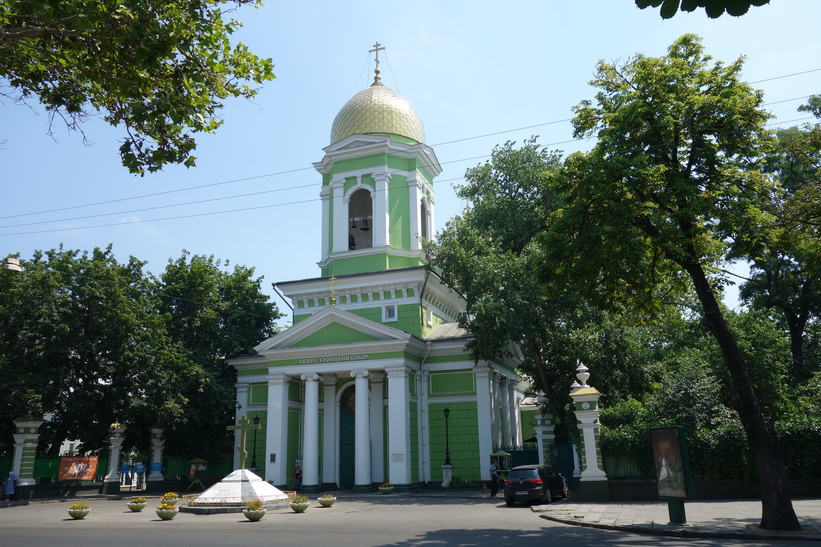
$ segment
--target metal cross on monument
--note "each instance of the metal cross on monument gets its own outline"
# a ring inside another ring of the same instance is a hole
[[[232,431],[241,431],[240,440],[240,444],[238,445],[240,458],[239,469],[245,469],[245,461],[247,457],[246,444],[246,436],[248,431],[260,429],[260,425],[251,423],[247,416],[242,416],[237,425],[227,426],[227,430]]]

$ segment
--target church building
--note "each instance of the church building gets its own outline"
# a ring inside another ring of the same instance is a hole
[[[292,488],[295,465],[303,471],[302,490],[342,489],[371,490],[385,481],[400,489],[444,481],[446,459],[452,466],[452,477],[469,481],[487,480],[491,454],[498,448],[522,445],[522,425],[519,410],[524,385],[516,371],[520,359],[475,362],[466,347],[469,337],[456,325],[466,301],[427,267],[421,241],[434,235],[435,179],[442,170],[433,149],[426,144],[422,121],[409,103],[379,80],[378,43],[374,84],[351,97],[332,122],[330,144],[315,167],[321,176],[321,226],[320,277],[279,283],[275,287],[293,302],[294,325],[257,345],[256,354],[228,360],[237,371],[237,418],[246,416],[261,428],[248,434],[246,466],[258,468],[258,474],[279,488]]]

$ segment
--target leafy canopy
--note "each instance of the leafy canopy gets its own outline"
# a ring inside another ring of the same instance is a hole
[[[691,12],[698,8],[704,8],[707,15],[711,18],[717,18],[726,13],[733,16],[740,16],[746,14],[751,6],[762,6],[769,3],[769,0],[634,0],[638,8],[643,9],[651,6],[656,7],[661,6],[660,11],[661,18],[667,19],[672,18],[677,12],[680,9],[687,12]]]
[[[213,133],[223,123],[217,112],[228,97],[252,98],[258,90],[248,85],[274,79],[272,61],[255,56],[242,42],[232,46],[229,39],[241,24],[223,16],[240,5],[261,5],[261,0],[11,0],[0,3],[0,78],[5,80],[0,94],[19,104],[36,97],[51,115],[51,123],[61,118],[70,130],[79,130],[86,117],[99,112],[112,126],[122,126],[126,133],[119,150],[123,165],[136,174],[159,171],[167,164],[195,165],[195,133]]]

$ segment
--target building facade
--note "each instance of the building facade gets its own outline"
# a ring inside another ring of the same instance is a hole
[[[294,303],[294,325],[256,346],[256,354],[228,360],[237,371],[237,418],[259,419],[260,429],[248,436],[249,462],[264,478],[279,487],[291,488],[296,464],[302,466],[304,490],[337,488],[367,490],[387,481],[400,489],[430,482],[442,483],[446,451],[453,466],[453,477],[468,481],[487,480],[490,454],[501,447],[521,446],[522,428],[519,406],[525,386],[515,371],[520,360],[514,347],[513,357],[499,362],[474,361],[465,346],[469,339],[456,323],[465,309],[465,300],[426,268],[422,240],[433,236],[435,197],[433,180],[442,171],[433,149],[426,145],[422,121],[407,101],[381,83],[377,67],[373,85],[351,97],[333,121],[330,143],[321,162],[313,164],[321,176],[322,228],[319,277],[276,284],[278,289]]]

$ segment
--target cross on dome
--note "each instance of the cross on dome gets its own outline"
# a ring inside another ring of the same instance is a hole
[[[381,85],[381,80],[379,75],[381,71],[379,69],[379,56],[378,58],[379,51],[385,50],[385,47],[382,47],[378,40],[374,45],[374,49],[369,50],[369,54],[371,52],[375,52],[375,66],[376,64],[375,70],[374,85],[379,84]]]

